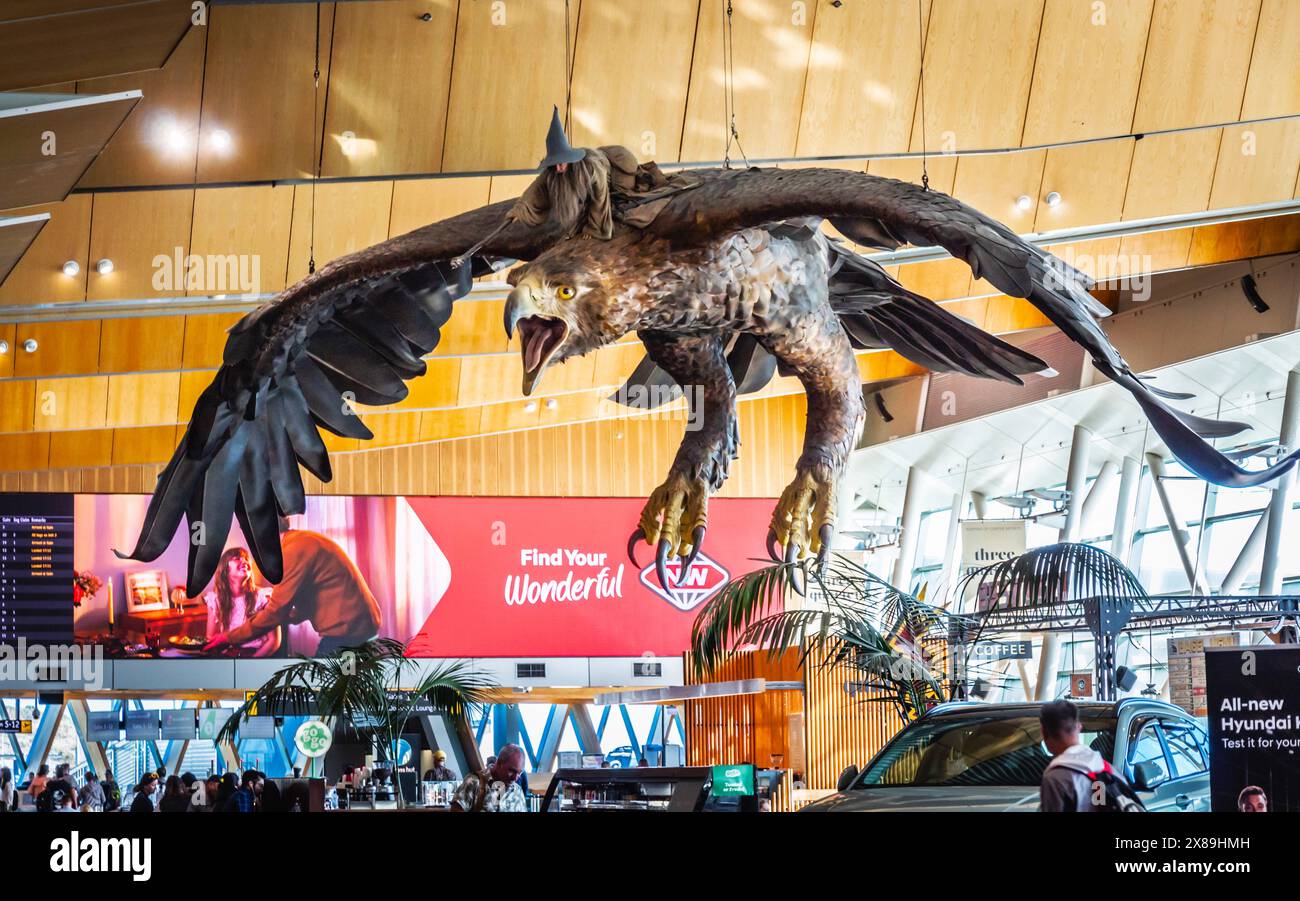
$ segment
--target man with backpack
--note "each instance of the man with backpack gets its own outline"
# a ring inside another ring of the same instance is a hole
[[[1098,752],[1082,744],[1080,737],[1081,728],[1076,706],[1067,700],[1059,700],[1044,705],[1040,712],[1040,724],[1044,744],[1053,756],[1043,776],[1040,789],[1040,810],[1044,812],[1140,812],[1145,810],[1131,788],[1110,766]]]

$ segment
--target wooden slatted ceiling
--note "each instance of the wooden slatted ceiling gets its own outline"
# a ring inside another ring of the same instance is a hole
[[[306,275],[314,193],[315,253],[318,266],[341,254],[488,202],[518,195],[530,176],[419,179],[296,186],[166,190],[75,195],[62,203],[24,209],[21,213],[50,212],[52,219],[0,289],[0,305],[234,292],[203,286],[154,288],[155,259],[181,252],[257,259],[258,291],[273,292]],[[1280,122],[1168,135],[990,157],[936,157],[928,162],[931,184],[999,217],[1018,230],[1045,230],[1292,198],[1300,171],[1300,122]],[[959,296],[971,289],[964,265],[950,263],[910,269],[911,287],[934,298]],[[867,167],[872,174],[920,180],[919,160],[876,160]],[[1014,204],[1021,193],[1040,199],[1055,190],[1065,199],[1055,208],[1038,201],[1026,212]],[[100,276],[90,267],[105,255],[116,263],[111,276]],[[77,260],[82,272],[70,280],[59,271],[64,260]]]
[[[751,0],[733,6],[737,127],[750,157],[895,152],[920,148],[917,88],[921,32],[925,30],[927,143],[942,150],[946,130],[957,148],[1043,143],[1300,111],[1300,14],[1291,0],[1110,0],[1102,5],[1072,0],[935,0],[903,0],[846,3]],[[472,172],[535,166],[549,108],[565,98],[563,0],[522,0],[508,5],[442,0],[322,5],[322,79],[315,132],[324,175]],[[314,9],[311,4],[215,7],[208,26],[191,29],[163,70],[80,82],[80,92],[140,87],[146,95],[109,152],[89,172],[84,185],[171,184],[198,179],[273,179],[305,175],[312,167]],[[575,136],[594,142],[617,140],[660,161],[720,158],[725,138],[722,108],[722,4],[706,0],[678,0],[633,10],[615,0],[572,0]],[[232,133],[236,151],[225,157],[196,139],[200,110],[206,138],[217,127]],[[172,124],[186,136],[179,151],[167,149]],[[353,133],[352,155],[343,154],[343,133]]]

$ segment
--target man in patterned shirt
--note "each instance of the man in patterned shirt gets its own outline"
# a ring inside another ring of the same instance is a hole
[[[527,806],[518,780],[524,766],[524,752],[518,745],[508,744],[500,749],[495,762],[490,768],[467,776],[454,793],[451,803],[452,810],[470,812],[526,812]]]

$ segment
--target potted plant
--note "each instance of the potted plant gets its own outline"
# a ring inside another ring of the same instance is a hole
[[[388,760],[418,704],[431,703],[442,715],[464,717],[471,707],[485,703],[486,692],[495,685],[489,678],[474,673],[466,661],[441,662],[423,673],[421,661],[407,656],[403,643],[389,639],[377,639],[321,659],[304,658],[279,670],[232,714],[217,735],[217,741],[233,741],[243,720],[255,709],[260,715],[315,715],[338,724],[350,732],[373,739],[381,762]],[[398,808],[405,806],[400,787],[396,792]]]
[[[74,571],[73,588],[73,606],[79,608],[83,601],[91,600],[103,586],[103,582],[90,571]]]

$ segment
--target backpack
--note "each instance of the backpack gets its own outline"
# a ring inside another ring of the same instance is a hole
[[[63,792],[59,792],[59,799],[55,798],[56,790],[52,787],[46,787],[38,796],[35,802],[35,810],[38,812],[53,812],[55,807],[56,801],[61,801],[63,796]]]
[[[1097,812],[1148,812],[1130,785],[1116,774],[1108,762],[1103,761],[1103,770],[1088,773],[1087,777],[1090,781],[1094,800],[1100,787],[1104,803],[1096,806]]]
[[[105,798],[104,811],[108,812],[117,810],[120,806],[121,798],[121,792],[116,782],[101,782]]]

